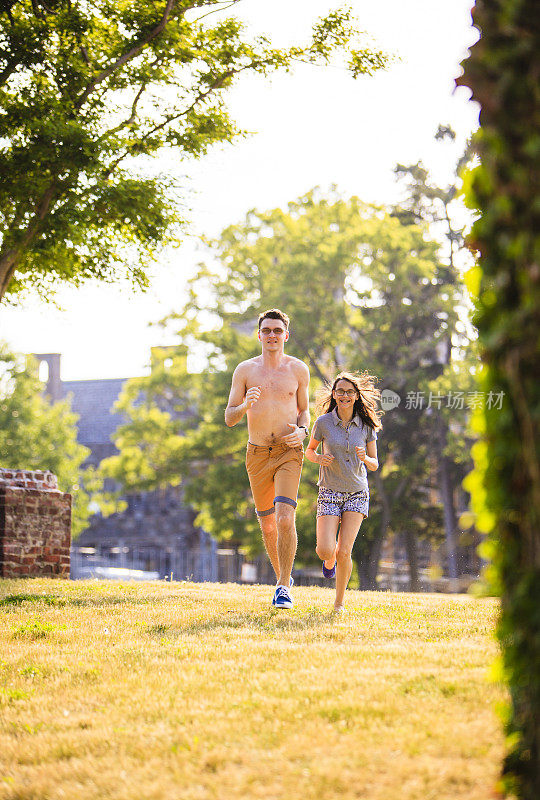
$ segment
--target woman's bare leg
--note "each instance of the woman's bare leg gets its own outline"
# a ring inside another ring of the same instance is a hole
[[[325,564],[328,569],[332,568],[336,559],[336,541],[340,518],[333,515],[325,515],[317,517],[316,524],[317,539],[316,552],[319,557]]]
[[[360,512],[347,511],[343,513],[337,546],[336,553],[337,566],[336,571],[336,594],[334,606],[336,610],[340,610],[343,606],[345,590],[348,584],[352,570],[352,549],[362,522],[364,515]]]

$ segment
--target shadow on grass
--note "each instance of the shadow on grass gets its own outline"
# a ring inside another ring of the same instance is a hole
[[[271,609],[262,613],[226,611],[218,615],[198,619],[186,625],[164,624],[157,624],[146,627],[146,632],[151,635],[174,639],[186,635],[194,635],[218,630],[247,628],[267,633],[277,630],[282,631],[304,631],[330,624],[336,619],[336,614],[329,612],[323,612],[316,609],[309,609],[305,612],[291,612],[275,609]]]
[[[105,595],[101,597],[66,597],[61,595],[47,594],[29,594],[21,593],[8,595],[0,598],[0,607],[8,608],[21,606],[25,604],[41,604],[56,607],[97,607],[121,605],[164,605],[179,600],[190,605],[201,604],[205,602],[203,598],[195,598],[191,596],[182,597],[177,594],[169,597],[132,597],[124,595]]]
[[[0,599],[0,606],[18,606],[24,603],[43,603],[50,606],[65,605],[61,602],[62,598],[58,598],[53,595],[42,595],[20,594],[14,594],[12,595],[8,595]]]

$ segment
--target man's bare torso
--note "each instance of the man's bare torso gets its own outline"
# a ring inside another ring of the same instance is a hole
[[[291,356],[284,356],[279,368],[264,367],[262,356],[258,356],[244,363],[246,376],[245,381],[245,390],[258,386],[261,390],[260,397],[247,412],[249,440],[252,444],[268,446],[280,443],[283,436],[290,434],[291,430],[287,423],[296,424],[298,413],[297,393],[299,386],[299,371],[302,363]]]

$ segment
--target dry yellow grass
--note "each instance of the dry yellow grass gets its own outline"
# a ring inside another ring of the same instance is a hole
[[[504,742],[493,706],[504,696],[501,688],[489,682],[487,672],[497,653],[493,632],[496,601],[453,596],[348,592],[348,613],[338,618],[330,613],[333,597],[331,589],[297,588],[292,612],[270,609],[271,587],[181,583],[58,582],[54,581],[0,581],[0,799],[5,800],[101,800],[196,800],[240,798],[323,800],[488,800],[493,797]]]

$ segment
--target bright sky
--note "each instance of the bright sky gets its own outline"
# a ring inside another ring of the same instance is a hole
[[[400,196],[392,171],[397,162],[407,164],[422,160],[439,182],[451,181],[453,166],[467,136],[477,127],[478,111],[465,89],[454,89],[454,78],[461,73],[459,64],[478,35],[471,23],[469,0],[349,0],[363,28],[380,47],[400,57],[386,72],[353,80],[344,69],[301,66],[292,73],[275,75],[270,81],[260,77],[247,77],[229,94],[229,106],[238,125],[255,133],[251,137],[232,146],[216,148],[204,160],[191,164],[169,161],[167,166],[184,178],[190,204],[191,233],[180,248],[166,254],[154,270],[149,291],[136,294],[129,286],[88,285],[80,289],[64,289],[56,297],[63,310],[34,299],[17,308],[1,308],[0,337],[18,352],[61,352],[63,380],[136,376],[147,373],[150,346],[171,343],[160,330],[148,325],[182,306],[186,281],[205,254],[196,237],[217,234],[227,225],[241,221],[250,208],[266,209],[285,205],[317,185],[325,188],[335,183],[343,194],[355,194],[367,202],[391,203]],[[253,33],[268,33],[276,46],[306,41],[313,21],[340,3],[321,0],[275,0],[271,3],[244,0],[236,8]],[[450,123],[458,135],[457,145],[436,143],[433,138],[439,123]]]

